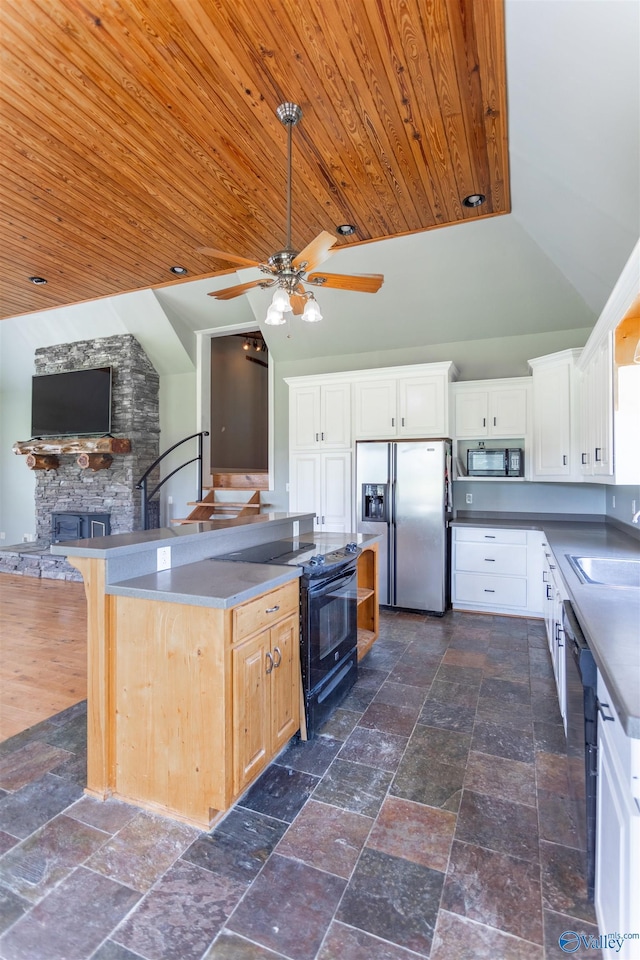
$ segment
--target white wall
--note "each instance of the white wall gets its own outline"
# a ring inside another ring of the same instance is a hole
[[[620,486],[615,486],[611,485],[606,487],[606,515],[630,526],[640,532],[640,524],[636,525],[632,525],[632,517],[635,511],[640,510],[640,485]]]
[[[196,371],[186,374],[168,375],[160,378],[160,421],[161,425],[160,446],[161,453],[183,439],[199,430],[196,417]],[[194,463],[183,468],[160,489],[161,509],[161,525],[169,526],[172,518],[183,518],[193,509],[187,506],[188,501],[196,500],[198,482],[197,471],[198,465]],[[166,477],[176,468],[197,455],[197,440],[192,440],[177,448],[161,463],[161,476]],[[170,497],[174,502],[168,503]]]
[[[454,493],[454,509],[471,513],[489,511],[516,512],[570,515],[605,515],[605,489],[603,485],[594,484],[545,483],[457,480],[453,483]],[[473,501],[471,505],[466,504],[466,493],[471,494]]]

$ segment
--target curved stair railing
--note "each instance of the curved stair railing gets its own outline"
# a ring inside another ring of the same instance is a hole
[[[159,510],[155,511],[149,509],[155,507],[159,501],[153,501],[153,497],[167,481],[183,468],[195,462],[199,462],[198,477],[198,500],[202,500],[203,491],[202,480],[203,437],[209,436],[209,431],[200,431],[179,441],[162,453],[147,470],[135,486],[142,491],[142,525],[144,530],[150,529],[150,514],[156,511],[159,526]],[[187,461],[176,468],[159,482],[149,494],[147,490],[148,477],[163,460],[169,454],[178,447],[194,438],[198,438],[198,452],[197,456]]]

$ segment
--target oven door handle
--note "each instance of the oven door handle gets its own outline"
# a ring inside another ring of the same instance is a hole
[[[332,579],[321,580],[314,585],[309,587],[309,593],[314,596],[321,595],[326,592],[332,592],[349,584],[357,574],[355,566],[349,572]]]

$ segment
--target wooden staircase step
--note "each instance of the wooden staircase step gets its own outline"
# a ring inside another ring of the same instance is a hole
[[[258,503],[242,502],[220,501],[204,501],[187,502],[187,506],[199,506],[214,507],[217,509],[239,509],[243,508],[260,510],[261,504]]]
[[[268,472],[242,473],[221,473],[217,472],[212,474],[212,480],[213,488],[228,490],[232,489],[255,490],[264,490],[268,489],[269,477]]]

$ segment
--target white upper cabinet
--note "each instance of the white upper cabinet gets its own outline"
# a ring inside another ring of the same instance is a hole
[[[354,432],[356,440],[385,439],[400,437],[449,437],[448,398],[448,383],[457,373],[452,363],[447,362],[371,371],[385,376],[354,375]]]
[[[351,445],[351,415],[350,404],[351,388],[348,382],[332,382],[325,384],[298,384],[290,386],[290,448],[296,450],[335,449],[349,449]]]
[[[396,436],[397,430],[397,382],[394,378],[368,381],[357,382],[355,386],[355,439],[382,439]]]
[[[454,437],[458,439],[498,438],[524,438],[528,431],[528,409],[531,384],[530,378],[510,378],[503,380],[471,381],[453,384],[451,391],[454,399],[455,421]]]
[[[581,424],[580,439],[580,468],[583,478],[588,479],[602,477],[606,478],[613,476],[613,388],[612,384],[613,368],[611,349],[611,338],[608,334],[599,346],[582,372],[580,392]]]
[[[398,382],[399,394],[399,413],[398,436],[407,437],[433,437],[448,436],[447,409],[448,382],[441,374],[421,377],[401,377]]]
[[[546,481],[580,479],[578,448],[577,372],[574,365],[580,354],[581,350],[566,350],[561,352],[529,361],[533,375],[533,412],[532,479]]]

